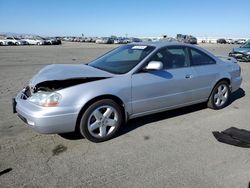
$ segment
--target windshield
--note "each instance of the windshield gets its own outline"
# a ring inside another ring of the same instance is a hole
[[[117,74],[123,74],[128,72],[132,69],[148,55],[155,49],[155,47],[142,45],[134,45],[130,44],[132,45],[125,45],[115,49],[109,52],[103,56],[99,58],[88,64],[89,65],[96,68],[112,73]]]
[[[250,41],[249,41],[244,45],[243,44],[242,48],[250,48]]]

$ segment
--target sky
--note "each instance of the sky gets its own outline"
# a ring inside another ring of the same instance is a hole
[[[177,33],[193,35],[197,37],[235,37],[250,38],[250,0],[0,0],[0,32],[11,32],[18,33],[35,34],[43,36],[80,36],[84,33],[84,36],[109,36],[113,35],[120,36],[149,37],[155,37],[165,35],[172,36],[176,36]]]

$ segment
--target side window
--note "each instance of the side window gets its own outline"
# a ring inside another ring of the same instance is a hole
[[[190,66],[190,61],[187,48],[183,47],[175,46],[174,47],[170,47],[164,48],[160,50],[152,57],[151,61],[160,61],[163,63],[164,69],[169,69],[186,67]]]
[[[151,58],[151,61],[159,61],[163,63],[164,65],[164,58],[166,50],[165,48],[160,50]]]
[[[204,53],[198,50],[194,49],[190,49],[192,61],[192,65],[194,66],[201,65],[205,65],[214,64],[216,63],[215,60],[214,60],[210,57]]]
[[[167,50],[167,55],[165,64],[166,69],[177,68],[188,67],[190,64],[190,58],[189,60],[188,52],[187,48],[183,47],[169,47],[165,50]]]

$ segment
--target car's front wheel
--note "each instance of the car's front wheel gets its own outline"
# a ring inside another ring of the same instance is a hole
[[[214,109],[221,109],[228,105],[229,100],[231,92],[229,86],[228,82],[223,80],[224,81],[220,81],[214,88],[209,98],[208,103],[208,107]]]
[[[93,142],[102,142],[110,139],[116,135],[123,122],[123,114],[121,108],[117,103],[112,100],[108,99],[105,99],[98,101],[89,106],[83,114],[79,125],[79,130],[82,135],[89,140]]]

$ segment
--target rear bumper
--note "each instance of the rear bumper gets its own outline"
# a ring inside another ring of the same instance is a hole
[[[15,99],[16,105],[14,109],[16,110],[18,117],[22,120],[31,128],[37,132],[47,134],[55,134],[60,133],[73,132],[75,129],[76,122],[78,114],[77,112],[74,112],[74,110],[69,108],[55,107],[42,107],[35,105],[31,103],[27,100],[23,100],[21,97],[21,93],[19,93]]]

